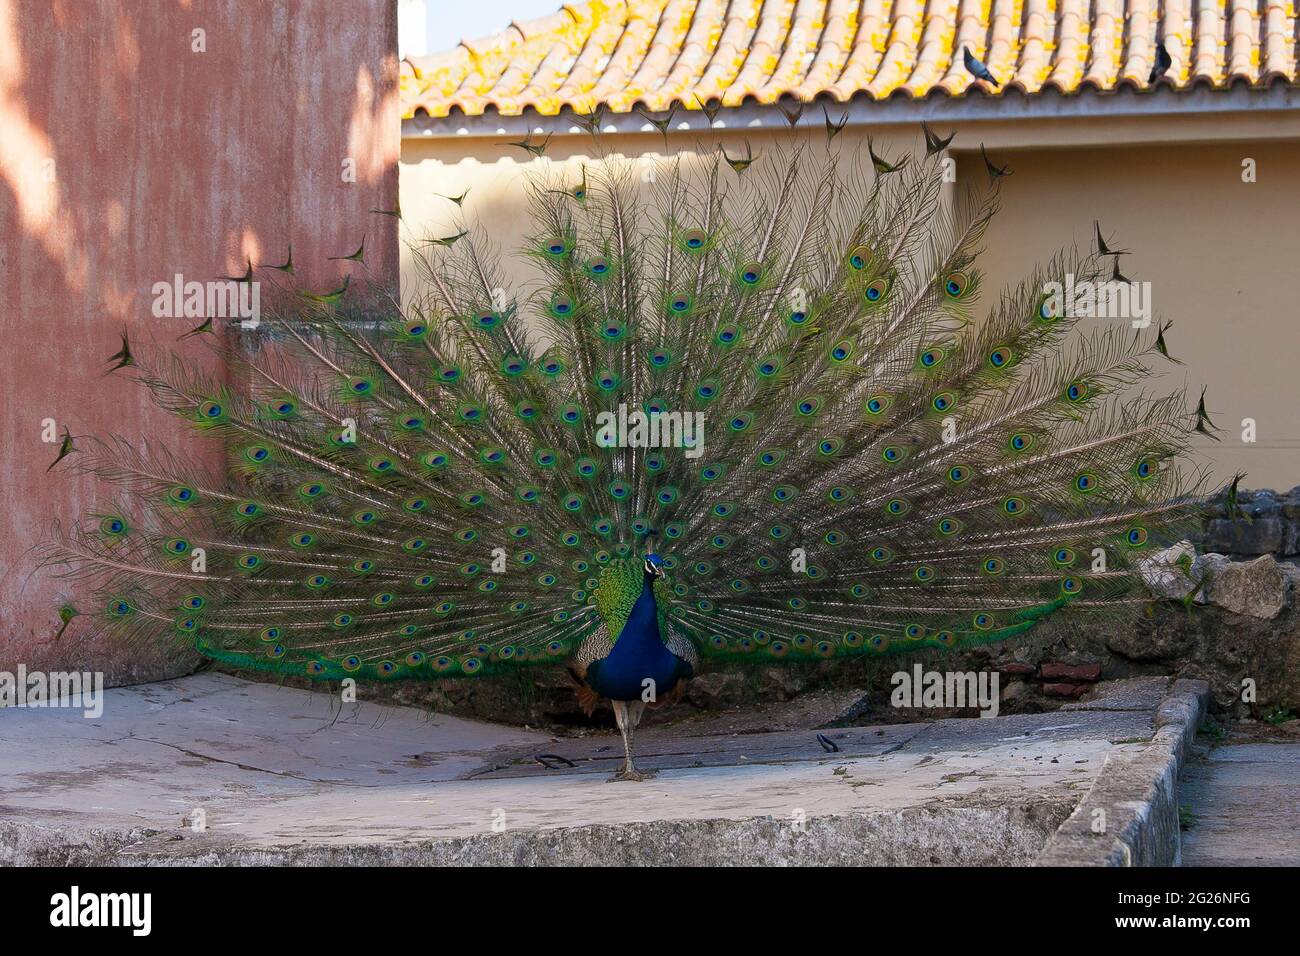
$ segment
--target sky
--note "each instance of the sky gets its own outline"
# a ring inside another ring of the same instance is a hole
[[[478,37],[503,30],[514,20],[525,20],[547,15],[561,9],[565,0],[425,0],[426,42],[428,54],[452,49],[461,39]]]

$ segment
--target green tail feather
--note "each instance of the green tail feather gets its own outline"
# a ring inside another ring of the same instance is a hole
[[[121,487],[123,497],[77,528],[59,530],[49,555],[94,590],[100,618],[127,639],[179,641],[227,664],[326,679],[470,676],[566,660],[593,629],[628,609],[601,601],[654,535],[669,575],[657,590],[665,616],[707,656],[749,662],[971,646],[1020,636],[1051,614],[1092,627],[1146,601],[1137,564],[1193,515],[1200,483],[1182,477],[1177,463],[1207,415],[1187,415],[1184,398],[1133,394],[1162,338],[1145,344],[1118,327],[1083,336],[1046,291],[1052,282],[1106,278],[1096,255],[1061,253],[983,310],[977,257],[998,196],[974,189],[943,205],[939,155],[891,158],[889,175],[843,171],[796,151],[758,155],[739,177],[717,155],[699,167],[667,163],[646,195],[631,167],[613,160],[565,170],[531,189],[533,231],[523,252],[545,284],[502,300],[512,268],[474,228],[411,250],[427,287],[372,331],[361,325],[358,285],[298,297],[262,322],[274,348],[223,351],[230,387],[195,376],[181,358],[133,356],[132,369],[160,403],[229,450],[226,473],[210,477],[177,454],[113,440],[71,460]],[[659,414],[680,439],[687,416],[704,423],[703,447],[635,447],[601,440],[600,417]]]

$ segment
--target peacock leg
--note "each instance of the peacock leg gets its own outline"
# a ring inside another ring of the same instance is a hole
[[[625,744],[625,765],[608,782],[628,781],[639,782],[649,779],[655,775],[655,771],[641,772],[635,767],[632,755],[634,732],[644,710],[644,703],[640,701],[629,702],[612,701],[613,710]]]

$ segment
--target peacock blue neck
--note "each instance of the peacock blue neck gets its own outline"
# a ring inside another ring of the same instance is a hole
[[[662,646],[662,638],[659,632],[658,619],[658,609],[653,587],[654,577],[647,572],[643,577],[643,586],[640,594],[634,604],[628,619],[616,643],[621,643],[625,638],[629,638],[629,644],[640,644],[647,647],[652,643]]]
[[[679,676],[677,659],[663,642],[659,628],[657,603],[653,591],[653,576],[646,574],[642,589],[608,657],[590,665],[587,676],[588,683],[599,693],[614,700],[635,700],[641,698],[648,681],[652,682],[656,694],[667,693],[675,684]]]

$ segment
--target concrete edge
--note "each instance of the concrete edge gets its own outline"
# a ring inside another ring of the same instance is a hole
[[[73,844],[61,829],[29,824],[0,825],[0,865],[91,866],[584,866],[594,864],[621,866],[1025,866],[1071,810],[1072,800],[1028,798],[969,806],[924,806],[874,814],[849,813],[810,817],[797,826],[792,819],[772,817],[681,819],[522,830],[434,840],[336,844],[247,845],[218,834],[193,835],[149,830],[87,831]]]
[[[1051,838],[1033,863],[1037,866],[1177,866],[1181,861],[1181,843],[1176,786],[1177,777],[1209,701],[1208,682],[1196,680],[1177,680],[1154,715],[1154,733],[1150,742],[1137,753],[1108,757],[1090,791]]]
[[[37,866],[72,867],[92,867],[117,865],[119,856],[126,850],[156,837],[160,831],[144,828],[91,827],[83,829],[73,826],[64,827],[30,823],[16,820],[0,820],[0,867]]]

